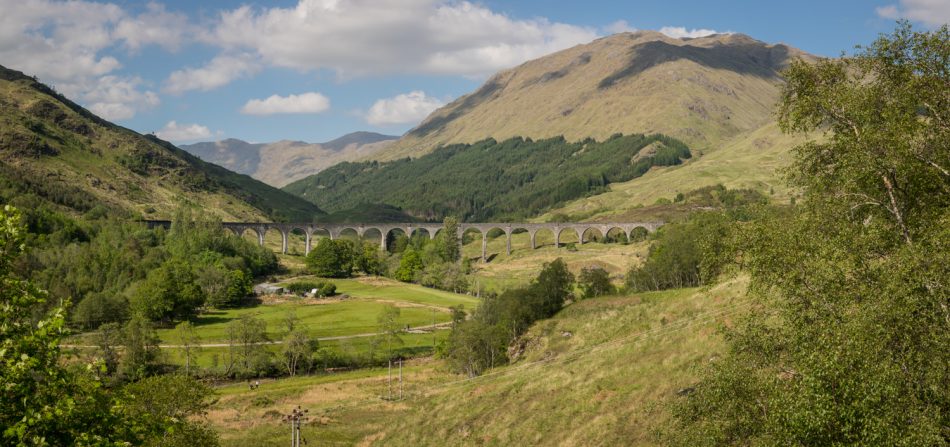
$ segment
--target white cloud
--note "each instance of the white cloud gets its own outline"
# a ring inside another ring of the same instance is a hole
[[[694,29],[688,30],[684,27],[677,27],[665,26],[660,29],[659,32],[673,38],[696,38],[716,34],[730,34],[727,32],[721,32],[710,29]]]
[[[163,4],[149,3],[147,7],[147,11],[135,17],[125,17],[117,23],[113,35],[117,38],[123,40],[128,48],[134,51],[151,44],[159,45],[167,50],[175,51],[179,49],[191,33],[188,17],[183,14],[167,12]]]
[[[96,79],[93,85],[80,87],[82,92],[77,95],[88,107],[91,111],[108,120],[120,120],[132,118],[137,112],[149,109],[158,105],[160,101],[158,97],[154,92],[147,90],[143,91],[139,89],[143,81],[138,78],[121,78],[116,76],[108,75]]]
[[[905,18],[911,20],[918,21],[930,27],[938,27],[950,22],[950,3],[946,0],[899,0],[900,6],[893,4],[876,8],[876,12],[880,17],[890,19],[896,19]]]
[[[324,112],[329,109],[330,105],[329,99],[320,93],[311,92],[295,95],[290,95],[285,97],[273,95],[265,99],[253,99],[248,101],[241,109],[241,113],[253,115],[296,114],[311,114]]]
[[[153,107],[160,102],[155,92],[142,88],[144,83],[139,77],[116,74],[123,66],[115,56],[104,54],[107,50],[123,45],[133,51],[153,43],[168,48],[175,48],[183,43],[182,16],[169,13],[160,5],[149,5],[142,14],[132,17],[116,4],[81,1],[66,2],[43,0],[0,0],[0,62],[7,66],[37,77],[106,119],[119,120],[131,118],[139,111]]]
[[[341,77],[372,74],[413,73],[483,76],[545,54],[594,39],[598,35],[592,29],[551,22],[544,19],[516,20],[469,2],[453,2],[439,0],[301,0],[294,8],[256,8],[245,6],[221,14],[217,26],[202,37],[207,42],[221,47],[226,51],[252,51],[269,65],[304,70],[332,69]]]
[[[365,117],[366,121],[370,124],[375,125],[409,124],[420,122],[436,109],[442,106],[444,102],[436,98],[428,96],[423,91],[413,91],[405,94],[400,94],[394,97],[377,100],[369,110]]]
[[[155,132],[155,135],[162,139],[173,142],[191,141],[210,138],[213,134],[208,127],[197,124],[179,124],[174,120],[168,122],[162,129]]]
[[[626,32],[633,32],[638,29],[632,26],[625,20],[618,20],[604,27],[604,30],[612,34]]]
[[[216,57],[203,67],[197,68],[187,68],[175,71],[171,73],[165,83],[165,91],[175,94],[179,94],[193,90],[208,91],[225,85],[236,79],[249,76],[259,71],[260,66],[250,55],[221,55]]]

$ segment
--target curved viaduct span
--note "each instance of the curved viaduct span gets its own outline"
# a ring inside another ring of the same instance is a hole
[[[306,254],[310,252],[314,235],[321,231],[327,233],[331,239],[339,238],[344,231],[351,230],[362,239],[370,230],[376,230],[380,236],[380,248],[386,250],[388,235],[394,230],[400,230],[410,237],[416,232],[425,231],[433,240],[437,233],[443,229],[443,225],[438,223],[392,223],[356,224],[284,223],[223,222],[222,226],[240,236],[247,230],[254,232],[260,245],[264,246],[264,236],[268,231],[277,230],[282,236],[282,252],[287,254],[289,237],[292,232],[298,231],[305,235],[306,243]],[[590,230],[597,230],[604,236],[614,229],[621,230],[628,239],[632,239],[633,233],[637,228],[644,228],[649,234],[655,231],[665,222],[629,222],[619,223],[610,222],[606,223],[459,223],[458,234],[459,238],[469,230],[475,230],[482,234],[482,260],[486,259],[488,238],[488,232],[496,229],[504,232],[506,239],[506,254],[511,254],[511,238],[514,230],[525,230],[529,235],[532,249],[536,248],[536,234],[541,230],[550,230],[554,236],[555,247],[559,246],[562,233],[567,231],[575,233],[579,242],[583,244]],[[150,220],[145,221],[151,229],[158,226],[169,228],[173,222],[161,220]]]

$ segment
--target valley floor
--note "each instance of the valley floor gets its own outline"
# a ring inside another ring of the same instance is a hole
[[[390,399],[389,370],[377,368],[324,375],[265,381],[253,391],[244,383],[219,387],[220,398],[208,416],[221,435],[224,446],[283,446],[290,434],[280,417],[298,405],[309,410],[310,420],[303,425],[304,438],[317,445],[656,445],[656,426],[668,416],[663,403],[679,398],[676,391],[694,384],[698,369],[714,359],[723,344],[716,328],[733,320],[751,305],[743,277],[710,288],[677,290],[596,298],[571,304],[552,319],[537,323],[524,338],[524,349],[510,366],[497,368],[484,375],[471,379],[449,373],[438,358],[416,359],[403,366],[401,399],[397,372],[393,370],[392,395]]]

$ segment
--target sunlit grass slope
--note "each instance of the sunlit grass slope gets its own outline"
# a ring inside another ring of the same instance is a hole
[[[663,404],[696,380],[697,368],[712,360],[723,346],[716,328],[733,319],[747,307],[746,282],[739,278],[708,289],[688,289],[598,298],[574,303],[550,320],[539,322],[526,334],[524,352],[512,365],[498,368],[481,377],[469,379],[449,373],[439,360],[415,360],[404,367],[404,399],[389,402],[387,371],[378,369],[264,382],[259,390],[249,390],[245,383],[219,388],[220,398],[208,416],[223,438],[224,446],[276,446],[284,444],[290,432],[278,418],[298,404],[310,410],[311,420],[303,426],[304,435],[312,445],[444,446],[449,445],[655,445],[654,428],[668,416]]]

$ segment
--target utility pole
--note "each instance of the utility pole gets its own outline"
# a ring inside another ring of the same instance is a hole
[[[291,423],[292,442],[291,447],[300,447],[302,439],[300,431],[301,421],[306,421],[310,418],[306,416],[309,410],[304,408],[303,411],[299,405],[289,414],[284,416],[283,421]],[[305,444],[307,442],[303,440]]]
[[[432,334],[432,338],[433,354],[435,353],[436,345],[436,337],[435,330],[436,332],[435,322],[435,316],[436,312],[435,308],[431,308],[432,324],[431,328]]]
[[[392,360],[390,357],[389,361],[388,378],[388,399],[392,401]]]
[[[403,396],[403,392],[402,373],[402,365],[403,361],[401,358],[399,361],[399,399],[402,400]]]

